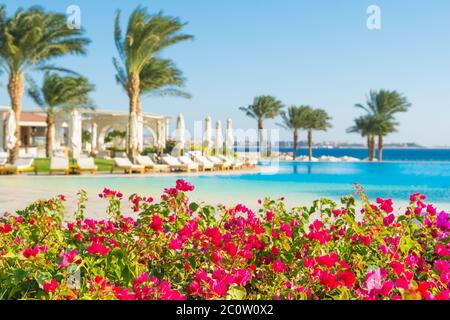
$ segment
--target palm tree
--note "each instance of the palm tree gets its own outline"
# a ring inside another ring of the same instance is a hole
[[[284,123],[278,124],[282,127],[289,130],[292,130],[293,134],[293,158],[295,161],[298,147],[298,131],[305,127],[305,119],[307,118],[307,114],[311,113],[311,108],[308,106],[290,106],[287,111],[287,114],[284,110],[280,112],[283,122]]]
[[[375,137],[377,129],[377,123],[378,121],[374,115],[367,114],[369,115],[362,116],[354,120],[354,126],[347,129],[347,133],[359,133],[363,137],[367,137],[368,155],[368,160],[373,162],[375,153]]]
[[[140,96],[138,99],[137,113],[139,114],[142,110],[141,103],[141,97],[146,96],[173,96],[187,98],[191,98],[190,94],[179,89],[180,88],[184,87],[186,79],[182,76],[182,71],[177,68],[171,60],[157,58],[153,58],[145,65],[139,75],[140,81]],[[116,82],[121,85],[124,90],[127,92],[128,74],[115,58],[113,58],[113,63],[116,70]]]
[[[129,99],[129,110],[130,114],[128,144],[128,153],[131,158],[136,158],[138,146],[134,141],[132,135],[136,132],[135,123],[132,119],[140,112],[139,105],[142,85],[141,84],[141,75],[143,71],[156,56],[159,53],[164,49],[170,46],[193,38],[193,36],[181,33],[180,32],[186,24],[179,21],[179,19],[165,16],[161,13],[154,15],[149,15],[145,8],[139,7],[134,10],[129,19],[127,29],[123,36],[120,26],[120,10],[116,12],[114,37],[116,46],[118,51],[119,59],[114,61],[116,68],[123,74],[119,77],[126,82],[126,89]],[[119,69],[119,60],[122,65]]]
[[[94,90],[94,86],[90,84],[86,78],[79,76],[60,76],[55,73],[45,72],[43,79],[43,83],[41,88],[37,86],[35,82],[30,79],[30,89],[28,89],[28,94],[32,99],[47,115],[46,153],[47,157],[51,157],[53,150],[53,141],[55,133],[55,117],[57,112],[62,109],[85,108],[93,108],[93,104],[88,95]]]
[[[27,10],[18,9],[13,16],[7,18],[5,6],[0,6],[0,67],[4,69],[9,77],[7,87],[11,102],[11,108],[15,113],[17,125],[20,121],[22,95],[25,91],[24,78],[28,71],[33,70],[57,69],[46,64],[49,60],[69,54],[86,54],[85,47],[90,41],[86,38],[80,36],[84,33],[83,29],[71,29],[67,27],[65,14],[49,13],[38,7],[32,7]],[[15,162],[19,154],[20,142],[20,126],[16,125],[16,134],[17,141],[11,153],[11,161]]]
[[[282,102],[278,100],[272,96],[261,96],[254,98],[253,104],[246,107],[240,107],[239,109],[244,112],[245,112],[247,116],[257,120],[258,128],[258,138],[259,148],[261,152],[264,141],[264,134],[263,136],[264,125],[263,123],[265,119],[272,119],[279,115],[283,106]]]
[[[358,104],[354,105],[359,108],[360,108],[377,117],[377,127],[374,132],[378,137],[378,160],[382,161],[383,156],[384,136],[395,131],[395,128],[398,123],[394,122],[394,116],[398,113],[407,111],[411,105],[406,97],[396,91],[391,91],[385,90],[375,91],[371,90],[366,105]]]
[[[310,162],[312,159],[312,134],[313,130],[324,131],[332,127],[331,123],[329,122],[332,118],[328,115],[326,111],[322,109],[311,109],[306,115],[305,123],[304,127],[308,132],[308,155]]]

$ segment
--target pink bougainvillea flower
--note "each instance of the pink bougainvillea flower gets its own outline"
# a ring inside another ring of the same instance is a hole
[[[445,284],[447,287],[450,283],[450,271],[446,271],[441,273],[440,278],[441,282]]]
[[[215,295],[221,297],[225,296],[228,290],[227,286],[222,281],[216,280],[212,280],[210,286],[211,292]]]
[[[77,250],[75,249],[73,249],[68,252],[63,252],[61,255],[62,260],[57,264],[61,267],[67,267],[72,263],[74,259],[77,254]]]
[[[314,259],[309,257],[305,257],[304,260],[304,266],[307,268],[309,268],[313,266],[314,264]]]
[[[389,281],[384,282],[382,286],[379,291],[384,296],[389,296],[394,286],[394,282],[390,280],[387,280]]]
[[[222,262],[223,256],[218,252],[213,252],[211,257],[212,257],[213,262],[217,264],[220,264],[221,260]]]
[[[2,227],[0,227],[0,230],[2,234],[6,234],[10,232],[11,232],[12,228],[10,224],[6,224]]]
[[[340,285],[339,284],[336,280],[336,276],[327,270],[323,271],[324,270],[319,270],[318,274],[320,283],[330,289],[334,289],[338,287]]]
[[[379,204],[380,208],[380,209],[389,214],[393,212],[393,203],[392,199],[388,199],[386,200],[379,198],[377,198],[376,201]]]
[[[378,268],[378,270],[371,272],[367,273],[366,276],[366,286],[370,294],[372,290],[378,290],[382,288],[382,280],[383,278],[381,274],[381,272]]]
[[[234,272],[234,283],[241,286],[245,286],[247,283],[251,278],[251,273],[247,270],[245,269],[241,269]]]
[[[25,258],[34,257],[35,257],[39,254],[39,250],[40,251],[38,246],[33,247],[35,248],[25,248],[22,253]]]
[[[356,281],[356,277],[352,271],[350,270],[344,270],[338,274],[338,281],[340,281],[345,287],[350,288],[353,286]]]
[[[439,244],[435,246],[435,253],[440,257],[445,257],[450,255],[450,250],[446,248],[447,247],[443,244]]]
[[[134,294],[130,292],[128,288],[121,289],[116,287],[113,291],[116,298],[120,300],[133,300],[135,299],[135,295]]]
[[[405,290],[409,289],[410,283],[403,275],[396,280],[395,284],[397,287],[405,289]]]
[[[390,266],[395,274],[398,275],[402,274],[405,271],[404,266],[403,264],[397,261],[394,261],[390,263]]]
[[[383,222],[384,226],[388,227],[388,226],[392,224],[392,223],[395,219],[395,218],[394,214],[391,214],[389,215],[383,219]]]
[[[335,253],[330,253],[332,254],[317,257],[316,260],[316,262],[320,265],[324,265],[328,268],[331,268],[339,259],[339,255]]]
[[[56,291],[56,290],[58,287],[58,282],[54,279],[53,279],[49,282],[44,282],[43,286],[43,290],[48,293]]]
[[[176,181],[176,189],[179,191],[185,192],[192,191],[196,188],[191,184],[181,179],[180,179]]]
[[[286,271],[286,267],[284,263],[279,259],[273,263],[273,271],[276,273],[284,273]]]
[[[448,290],[443,290],[436,296],[436,300],[450,300],[450,289]]]
[[[179,239],[175,239],[170,241],[168,246],[169,246],[170,249],[176,250],[180,250],[182,247],[182,241]]]
[[[450,214],[443,211],[438,215],[436,222],[436,225],[441,231],[446,232],[450,231]]]
[[[163,219],[156,214],[152,216],[152,221],[150,226],[153,230],[157,232],[162,231],[163,231],[163,225],[162,227]]]
[[[449,261],[445,260],[438,260],[434,261],[434,267],[441,273],[442,273],[446,272],[450,270],[450,265]]]
[[[86,249],[87,252],[93,255],[94,255],[98,254],[102,256],[106,256],[109,253],[110,249],[104,245],[98,242],[95,242],[95,241],[91,243],[91,246]]]

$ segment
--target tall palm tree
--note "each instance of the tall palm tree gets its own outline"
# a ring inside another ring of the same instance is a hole
[[[140,96],[138,99],[137,113],[142,112],[141,101],[142,97],[147,96],[173,96],[187,98],[191,98],[190,94],[179,89],[185,86],[185,79],[180,71],[171,60],[157,58],[153,58],[145,65],[139,75],[140,81]],[[117,59],[113,58],[113,63],[116,70],[116,82],[121,85],[124,90],[127,91],[128,75],[126,71]]]
[[[346,130],[349,133],[359,133],[363,137],[367,137],[368,157],[368,161],[373,161],[375,153],[375,137],[377,129],[378,123],[376,116],[368,114],[369,115],[362,116],[354,120],[354,125]]]
[[[93,108],[93,104],[89,97],[90,93],[94,90],[94,86],[90,84],[86,78],[79,76],[60,76],[55,73],[45,72],[42,87],[38,87],[35,82],[30,79],[30,87],[28,90],[28,94],[32,99],[47,115],[46,153],[47,157],[51,157],[53,149],[53,141],[55,134],[55,119],[56,113],[62,109],[85,108]]]
[[[332,127],[331,123],[329,122],[332,118],[328,115],[326,111],[322,109],[311,109],[306,115],[304,127],[308,132],[308,155],[310,162],[312,159],[312,136],[313,130],[324,131]]]
[[[4,69],[9,77],[7,87],[11,102],[11,107],[15,114],[17,125],[20,119],[22,97],[25,90],[24,78],[27,72],[33,69],[38,70],[50,69],[55,68],[46,64],[49,60],[69,54],[86,54],[85,48],[90,41],[83,37],[84,29],[71,29],[67,27],[65,14],[49,13],[38,7],[32,7],[27,10],[18,9],[12,17],[7,17],[5,6],[0,6],[0,67]],[[16,125],[16,134],[17,141],[11,153],[11,161],[15,162],[19,154],[20,142],[20,126]]]
[[[411,104],[406,97],[396,91],[381,90],[377,91],[371,90],[367,100],[366,105],[358,104],[354,105],[359,108],[360,108],[377,117],[378,126],[375,133],[378,137],[378,160],[382,161],[383,156],[384,138],[387,134],[394,132],[398,123],[394,122],[394,118],[395,114],[407,111],[411,105]]]
[[[258,138],[259,148],[261,152],[264,141],[264,136],[263,132],[264,128],[264,123],[263,123],[265,119],[272,119],[278,116],[282,110],[283,106],[282,102],[278,100],[272,96],[266,96],[262,95],[254,98],[253,104],[246,107],[240,107],[239,109],[244,112],[245,112],[247,116],[257,120],[258,130]]]
[[[307,115],[313,110],[308,106],[290,106],[287,111],[288,112],[282,111],[280,113],[283,121],[284,122],[278,125],[293,132],[293,158],[295,161],[298,147],[298,131],[305,127],[305,120],[307,119]]]
[[[154,15],[149,15],[145,8],[139,7],[134,10],[129,19],[126,32],[123,35],[120,26],[120,11],[118,10],[116,14],[114,35],[116,47],[118,51],[119,59],[114,61],[115,67],[119,66],[119,60],[122,65],[120,69],[126,76],[121,78],[126,79],[126,88],[129,99],[129,107],[130,117],[129,126],[128,149],[129,156],[134,159],[137,154],[138,147],[132,136],[136,130],[133,118],[140,112],[139,108],[139,104],[141,92],[141,74],[146,66],[164,49],[170,46],[193,38],[193,36],[181,33],[181,31],[186,24],[181,22],[176,18],[165,16],[161,13]]]

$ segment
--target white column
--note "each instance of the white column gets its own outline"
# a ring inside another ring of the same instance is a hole
[[[137,115],[137,144],[139,152],[142,152],[144,148],[144,119],[142,113],[141,113]]]
[[[82,140],[82,124],[81,115],[79,111],[75,110],[71,112],[71,118],[69,130],[69,142],[71,154],[74,159],[79,158],[80,154],[81,154]]]
[[[98,131],[97,133],[98,128],[97,123],[93,122],[91,128],[91,152],[94,152],[94,154],[97,150],[97,141]]]
[[[166,141],[170,139],[170,119],[168,118],[166,119],[165,130],[165,139]]]
[[[5,148],[6,150],[4,143],[5,138],[4,137],[4,129],[3,113],[0,113],[0,152],[5,151],[6,151]]]

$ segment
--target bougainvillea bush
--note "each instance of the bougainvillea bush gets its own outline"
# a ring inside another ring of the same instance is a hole
[[[64,196],[37,202],[15,215],[6,215],[0,221],[0,299],[370,299],[449,299],[450,268],[449,215],[426,203],[423,195],[415,194],[410,197],[410,205],[400,214],[394,211],[394,205],[390,199],[378,199],[372,205],[359,188],[360,203],[352,196],[344,197],[338,205],[326,199],[315,201],[311,207],[286,208],[282,199],[261,201],[259,211],[253,211],[241,203],[233,207],[216,207],[190,202],[187,195],[195,187],[180,179],[174,188],[165,189],[160,199],[133,195],[129,199],[137,218],[124,217],[121,213],[122,193],[106,189],[99,195],[108,202],[107,219],[99,221],[85,218],[87,196],[80,191],[80,204],[72,222],[63,222]]]

